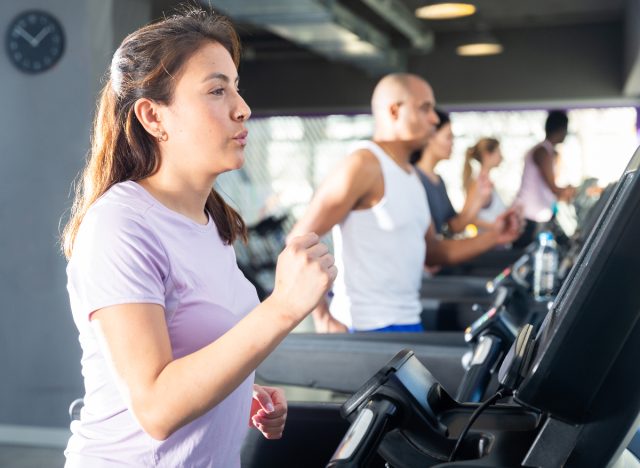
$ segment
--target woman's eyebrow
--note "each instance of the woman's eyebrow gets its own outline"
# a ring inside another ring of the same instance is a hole
[[[219,72],[213,72],[205,77],[202,82],[204,82],[215,79],[219,79],[228,83],[232,81],[231,80],[226,74]],[[239,76],[236,76],[235,80],[233,81],[237,84],[239,81]]]

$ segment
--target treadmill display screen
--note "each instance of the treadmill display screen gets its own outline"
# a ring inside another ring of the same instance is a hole
[[[536,338],[536,346],[529,370],[516,392],[516,399],[524,404],[555,415],[568,421],[579,422],[588,418],[595,398],[599,395],[614,366],[617,370],[625,358],[622,354],[637,346],[636,333],[640,334],[640,178],[640,148],[633,156],[614,192],[607,201],[574,266],[562,287]]]

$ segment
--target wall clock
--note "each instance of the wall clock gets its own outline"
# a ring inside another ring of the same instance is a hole
[[[58,20],[50,14],[40,10],[31,10],[20,13],[10,24],[5,37],[6,48],[10,61],[21,71],[32,74],[43,72],[54,66],[60,59],[64,51],[65,40],[63,28]]]

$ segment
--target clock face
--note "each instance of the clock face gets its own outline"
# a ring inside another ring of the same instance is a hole
[[[51,15],[41,11],[34,10],[21,13],[11,22],[7,31],[6,42],[7,52],[12,63],[20,70],[29,73],[39,73],[51,68],[62,56],[64,49],[64,32],[59,22]]]

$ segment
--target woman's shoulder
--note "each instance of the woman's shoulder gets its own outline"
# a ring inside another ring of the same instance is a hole
[[[145,213],[153,204],[146,192],[142,187],[135,182],[131,181],[125,181],[116,184],[111,187],[93,204],[92,209],[102,209],[108,211],[118,206],[125,207],[134,212]]]
[[[152,205],[137,189],[134,182],[123,182],[113,186],[95,202],[88,210],[82,222],[79,234],[83,231],[99,232],[103,236],[109,233],[124,231],[132,233],[136,232],[141,233],[149,231],[150,227],[145,218],[146,213]]]
[[[425,188],[432,189],[436,189],[443,184],[443,179],[436,173],[431,173],[427,174],[423,169],[416,165],[414,165],[414,169],[416,173],[425,186]]]
[[[434,179],[431,179],[430,182],[433,188],[433,190],[442,193],[447,193],[446,185],[444,180],[439,174],[435,173],[434,174]]]
[[[165,249],[153,226],[145,216],[144,205],[115,196],[108,192],[91,206],[82,221],[75,240],[70,264],[81,259],[95,258],[101,252],[111,257],[120,259],[151,258],[165,269],[167,265]]]

